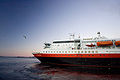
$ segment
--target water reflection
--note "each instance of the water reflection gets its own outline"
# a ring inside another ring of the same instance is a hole
[[[120,71],[118,69],[108,68],[104,67],[106,68],[98,67],[100,68],[90,67],[78,67],[78,66],[76,67],[72,66],[72,67],[70,66],[56,65],[40,64],[36,64],[32,66],[32,71],[33,69],[32,73],[34,73],[34,74],[39,76],[40,80],[120,80]]]
[[[102,67],[98,66],[96,69],[94,66],[87,66],[83,65],[74,67],[74,66],[71,67],[66,65],[54,64],[55,65],[51,64],[52,65],[48,64],[40,64],[40,63],[37,59],[25,58],[0,58],[0,80],[120,80],[120,67],[116,66],[118,67]]]

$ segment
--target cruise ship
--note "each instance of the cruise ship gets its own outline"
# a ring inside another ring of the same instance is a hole
[[[38,52],[34,52],[33,54],[36,58],[40,60],[41,63],[48,63],[63,64],[70,65],[68,64],[77,65],[88,65],[105,66],[120,66],[120,39],[109,39],[105,37],[100,35],[100,32],[97,33],[98,36],[93,38],[85,38],[81,39],[80,37],[76,39],[75,40],[74,35],[70,35],[74,38],[70,39],[64,40],[55,40],[51,43],[44,43],[45,46],[44,46],[43,50],[42,50]]]

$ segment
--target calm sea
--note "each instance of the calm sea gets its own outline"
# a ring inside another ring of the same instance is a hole
[[[0,61],[0,80],[120,80],[120,76],[119,72],[116,72],[117,70],[113,73],[108,69],[109,70],[105,69],[107,70],[97,69],[92,68],[90,69],[84,69],[72,67],[58,66],[52,66],[43,64],[39,64],[41,63],[35,58],[12,58],[4,57],[2,58],[1,56]]]

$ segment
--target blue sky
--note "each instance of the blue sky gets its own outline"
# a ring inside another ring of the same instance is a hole
[[[104,36],[111,38],[120,38],[120,0],[0,0],[0,56],[32,56],[31,52],[35,51],[39,51],[43,46],[43,42],[51,42],[52,40],[59,39],[65,39],[69,34],[70,33],[80,34],[82,38],[87,37],[96,36],[96,32],[100,31]],[[24,39],[23,35],[27,35],[27,39]]]

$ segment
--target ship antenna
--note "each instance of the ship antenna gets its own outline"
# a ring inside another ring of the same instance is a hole
[[[74,33],[73,36],[73,40],[75,36],[75,35]]]
[[[80,38],[80,34],[79,33],[78,38]]]
[[[99,39],[100,37],[100,32],[97,32],[98,36]]]

